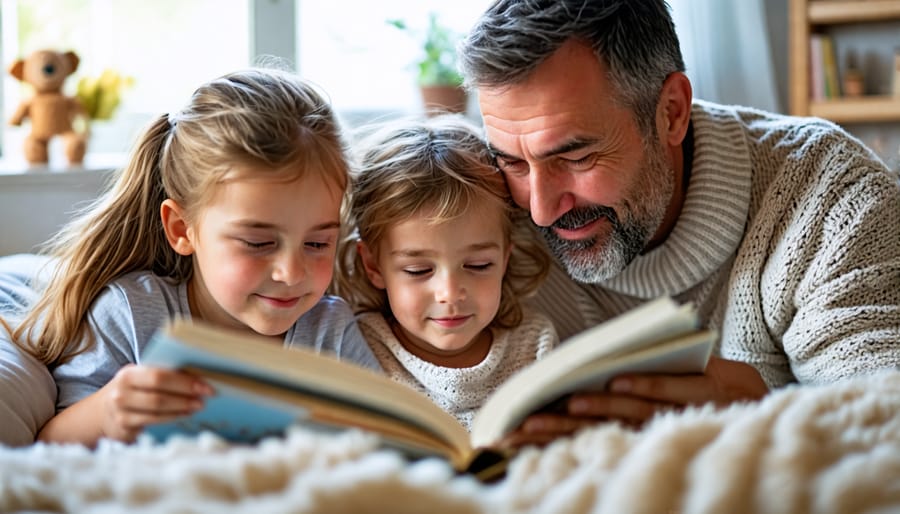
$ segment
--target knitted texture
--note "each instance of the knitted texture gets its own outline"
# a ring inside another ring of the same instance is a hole
[[[794,382],[823,383],[880,369],[900,366],[900,184],[871,151],[836,125],[823,120],[782,116],[751,109],[695,101],[692,112],[695,144],[692,173],[682,212],[666,242],[636,259],[617,277],[597,285],[575,284],[558,265],[533,303],[554,321],[561,339],[619,314],[662,294],[695,304],[703,323],[720,331],[718,355],[754,365],[771,388]]]
[[[365,313],[358,316],[359,327],[385,371],[393,380],[407,385],[426,395],[441,408],[455,416],[466,429],[470,429],[475,413],[493,391],[513,373],[540,358],[556,346],[558,340],[550,321],[544,316],[534,312],[527,312],[523,321],[517,328],[505,330],[493,330],[493,340],[488,355],[477,365],[465,368],[452,368],[439,366],[423,360],[406,350],[398,340],[383,317],[377,313]]]

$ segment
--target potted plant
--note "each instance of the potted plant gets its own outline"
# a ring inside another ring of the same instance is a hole
[[[462,36],[440,23],[437,14],[433,12],[429,14],[428,24],[424,34],[420,34],[401,19],[390,19],[388,23],[418,39],[421,38],[422,52],[420,59],[416,62],[418,71],[417,80],[421,92],[426,114],[431,115],[441,112],[466,112],[467,94],[462,85],[464,80],[457,69],[456,44]]]

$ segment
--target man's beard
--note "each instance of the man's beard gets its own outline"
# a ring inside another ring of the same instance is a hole
[[[657,145],[645,145],[645,158],[640,167],[640,175],[622,203],[623,215],[621,219],[612,207],[599,205],[574,208],[563,215],[550,226],[539,228],[550,250],[565,267],[572,278],[583,283],[601,283],[617,275],[640,254],[662,222],[674,189],[674,171],[667,165],[662,149]],[[580,240],[568,240],[560,238],[553,229],[574,229],[601,218],[606,218],[612,225],[612,230],[604,243],[600,243],[596,237]]]

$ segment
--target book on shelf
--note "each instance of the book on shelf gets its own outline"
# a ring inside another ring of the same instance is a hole
[[[699,328],[693,307],[662,297],[568,339],[542,359],[516,373],[494,391],[475,416],[470,434],[458,421],[423,394],[380,373],[303,349],[281,347],[267,338],[235,332],[184,319],[173,319],[158,330],[142,356],[142,364],[187,370],[204,378],[217,390],[200,411],[171,422],[148,426],[146,432],[162,441],[176,434],[196,434],[207,429],[237,443],[253,443],[267,436],[283,434],[293,424],[329,431],[357,428],[377,433],[385,446],[395,448],[414,458],[435,456],[447,459],[455,469],[485,478],[502,471],[510,452],[496,449],[496,443],[519,426],[527,416],[576,391],[602,391],[610,377],[627,372],[698,373],[704,370],[717,336],[714,331]]]
[[[828,99],[834,99],[842,96],[838,71],[837,60],[833,39],[830,35],[822,34],[821,36],[822,64],[825,87],[825,97]]]
[[[809,69],[810,93],[810,99],[814,101],[820,101],[826,99],[825,86],[825,77],[823,65],[824,61],[822,51],[822,38],[821,34],[815,33],[810,34]]]

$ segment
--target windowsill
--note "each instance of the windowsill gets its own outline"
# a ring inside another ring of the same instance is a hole
[[[91,153],[86,156],[82,165],[71,166],[63,160],[51,159],[50,164],[40,165],[33,165],[26,162],[17,156],[7,156],[0,159],[0,183],[7,185],[30,183],[81,181],[85,174],[103,172],[119,169],[125,165],[127,158],[127,154],[113,153]]]

